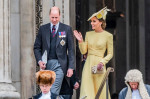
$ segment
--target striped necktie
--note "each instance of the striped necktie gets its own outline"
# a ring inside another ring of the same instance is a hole
[[[55,34],[56,30],[55,25],[53,25],[52,30],[52,36],[55,37]]]

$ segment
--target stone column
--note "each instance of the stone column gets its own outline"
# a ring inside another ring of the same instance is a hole
[[[11,53],[10,36],[10,0],[1,0],[0,3],[0,24],[1,22],[0,27],[0,99],[4,99],[2,98],[9,99],[18,99],[20,98],[20,94],[16,91],[15,87],[12,86],[11,73]]]
[[[27,99],[31,97],[33,96],[31,95],[35,95],[35,81],[35,76],[36,66],[34,56],[33,50],[33,46],[35,39],[36,34],[35,31],[35,12],[34,14],[35,8],[35,0],[20,0],[20,13],[21,19],[20,17],[21,26],[20,24],[21,30],[20,28],[21,32],[20,36],[21,40],[21,99]]]

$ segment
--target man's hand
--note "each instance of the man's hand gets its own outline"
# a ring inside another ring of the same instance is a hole
[[[65,76],[70,77],[73,75],[73,69],[68,69],[67,74],[67,75]]]
[[[74,88],[75,90],[79,88],[79,83],[77,81],[74,86]]]
[[[40,69],[44,70],[46,67],[45,63],[43,61],[39,61],[39,63]]]

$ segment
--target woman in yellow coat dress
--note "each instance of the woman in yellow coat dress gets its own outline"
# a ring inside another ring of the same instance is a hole
[[[85,99],[95,99],[96,94],[101,83],[105,73],[101,74],[92,74],[91,69],[92,66],[97,65],[97,69],[99,70],[104,69],[104,72],[106,72],[106,68],[105,64],[109,62],[113,55],[113,35],[104,30],[106,26],[106,22],[105,22],[107,11],[108,10],[106,7],[104,8],[98,12],[92,15],[88,20],[91,20],[91,24],[92,28],[94,31],[90,31],[86,33],[85,40],[84,42],[81,33],[75,30],[74,29],[74,34],[77,39],[79,43],[79,47],[82,54],[88,53],[86,54],[88,55],[83,69],[82,76],[80,94],[80,98],[87,96]],[[99,99],[106,99],[106,83],[103,88],[102,92]],[[104,56],[105,52],[107,52],[106,55],[105,54]],[[110,95],[109,96],[110,98]]]

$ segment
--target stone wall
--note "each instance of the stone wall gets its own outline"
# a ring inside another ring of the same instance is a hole
[[[21,91],[21,83],[20,72],[21,74],[20,70],[21,72],[20,65],[20,9],[19,9],[20,7],[19,2],[20,4],[19,0],[10,0],[10,36],[11,34],[10,38],[11,44],[10,42],[11,48],[11,63],[12,69],[11,67],[12,71],[12,82],[15,87],[20,94]]]
[[[0,3],[0,24],[1,22],[0,27],[0,76],[1,74],[0,79],[0,99],[18,99],[20,98],[20,94],[19,94],[14,86],[12,86],[13,77],[12,77],[15,71],[13,71],[12,60],[13,62],[12,56],[15,54],[11,51],[13,51],[13,45],[11,41],[13,39],[11,38],[16,34],[11,34],[13,33],[12,30],[13,32],[12,25],[13,27],[12,23],[14,23],[11,21],[12,17],[13,16],[11,12],[12,12],[10,4],[10,0],[1,0]],[[17,68],[17,67],[18,66],[14,67]],[[17,65],[17,60],[16,63]],[[12,36],[10,35],[14,35]],[[18,79],[20,79],[19,77]]]

